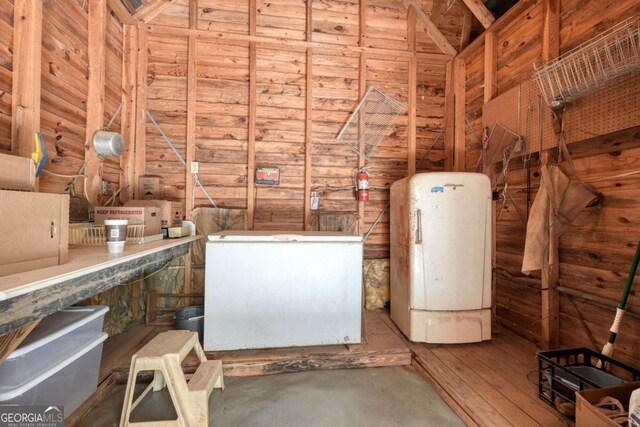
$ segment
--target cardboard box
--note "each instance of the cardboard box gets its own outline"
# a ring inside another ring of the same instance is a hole
[[[185,210],[184,203],[182,202],[171,202],[172,210],[172,216],[174,224],[180,224],[185,218]]]
[[[161,228],[167,228],[175,224],[172,207],[172,202],[164,200],[130,200],[125,202],[124,206],[129,207],[156,207],[160,209],[161,217]]]
[[[161,177],[151,176],[140,176],[138,183],[138,191],[136,194],[136,199],[153,200],[159,200],[164,198],[164,189],[162,179]]]
[[[12,155],[0,154],[0,189],[13,190],[34,191],[36,183],[36,178],[35,174],[36,170],[34,161],[30,158],[23,157]]]
[[[0,276],[18,273],[62,264],[68,262],[69,208],[69,196],[65,194],[32,193],[19,191],[0,191],[0,233],[2,244],[0,244]]]
[[[160,208],[154,207],[95,207],[95,224],[104,224],[105,219],[125,219],[129,220],[129,224],[145,224],[144,236],[153,236],[161,234],[161,212]]]
[[[576,427],[619,427],[619,425],[602,414],[594,405],[598,403],[602,397],[609,396],[619,400],[627,409],[632,392],[640,387],[640,382],[633,383],[629,383],[597,389],[584,390],[576,393]]]

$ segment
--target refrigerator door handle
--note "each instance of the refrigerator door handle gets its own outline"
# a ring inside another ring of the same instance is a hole
[[[421,209],[417,209],[416,211],[417,229],[416,240],[415,244],[422,244],[422,228],[421,213]]]

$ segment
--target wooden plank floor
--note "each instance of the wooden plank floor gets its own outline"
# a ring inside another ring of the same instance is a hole
[[[491,426],[558,426],[573,425],[570,421],[537,397],[537,370],[536,354],[538,350],[534,344],[502,327],[494,326],[492,340],[480,343],[449,345],[437,345],[413,343],[407,341],[387,315],[384,320],[410,347],[414,356],[413,365],[436,389],[444,399],[468,425]]]
[[[313,370],[407,365],[412,364],[419,373],[425,377],[466,424],[473,426],[555,426],[572,425],[569,421],[537,397],[536,376],[536,348],[534,344],[501,327],[495,327],[491,342],[454,345],[428,345],[409,342],[395,326],[385,311],[369,311],[365,314],[367,339],[359,347],[331,346],[207,353],[208,357],[223,361],[226,376],[249,376]],[[119,383],[126,382],[130,358],[140,348],[159,333],[170,328],[135,325],[126,332],[111,338],[105,343],[100,377],[101,381],[113,374],[111,380]],[[191,372],[196,368],[187,361],[185,372]]]

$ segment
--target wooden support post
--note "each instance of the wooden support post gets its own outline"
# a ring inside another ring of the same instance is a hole
[[[466,168],[465,162],[466,142],[465,100],[466,98],[466,66],[463,60],[456,59],[454,62],[454,122],[455,129],[454,164],[454,171],[464,172]]]
[[[188,38],[187,89],[187,112],[186,137],[185,198],[185,212],[187,219],[191,219],[191,212],[194,207],[194,177],[191,171],[191,163],[195,161],[196,137],[196,102],[197,68],[197,40],[196,35],[192,33]],[[197,29],[197,0],[189,0],[190,12],[190,29]]]
[[[366,93],[367,59],[366,52],[363,50],[360,55],[359,62],[359,73],[358,88],[359,100],[361,100]],[[359,43],[362,48],[366,47],[366,0],[360,0],[359,5]],[[358,226],[358,234],[363,235],[365,231],[365,203],[360,201],[357,202]],[[365,158],[359,155],[357,161],[357,168],[365,167]],[[365,145],[365,141],[360,141],[359,146],[359,151],[363,153]],[[359,126],[363,126],[362,120]]]
[[[250,42],[249,49],[249,106],[248,129],[247,154],[247,221],[248,229],[252,230],[254,228],[255,202],[255,156],[257,101],[257,46],[255,42]],[[256,0],[249,0],[249,12],[250,16],[249,23],[249,30],[250,36],[255,36],[256,32]]]
[[[313,27],[313,18],[312,20],[313,14],[312,12],[313,8],[313,2],[311,1],[306,1],[306,18],[305,37],[306,41],[310,42],[312,41]]]
[[[136,25],[123,25],[123,56],[122,79],[123,104],[121,118],[121,131],[125,141],[125,152],[120,161],[121,168],[120,179],[120,186],[123,189],[120,194],[120,199],[123,203],[133,198],[133,189],[135,186],[135,148],[134,144],[136,135],[136,120],[137,74],[138,32]]]
[[[444,171],[453,171],[454,161],[455,131],[454,99],[455,101],[454,92],[454,61],[451,60],[446,62],[445,86],[444,125],[445,129],[444,136],[444,154],[445,158],[444,163]]]
[[[491,101],[496,95],[497,47],[497,38],[494,32],[489,31],[485,34],[484,57],[484,103]],[[492,274],[492,315],[495,320],[497,317],[497,308],[496,304],[497,298],[497,282],[495,274],[496,262],[497,262],[496,255],[497,211],[498,205],[498,201],[492,201],[492,250],[491,256]],[[496,177],[495,168],[489,169],[489,175],[492,185],[496,182]]]
[[[135,158],[134,163],[134,196],[139,198],[141,189],[138,188],[139,177],[145,174],[146,164],[146,120],[147,98],[147,60],[148,56],[147,39],[147,30],[142,26],[138,28],[137,77],[136,114]]]
[[[185,174],[185,215],[187,219],[191,220],[191,213],[195,206],[195,187],[194,176],[191,172],[191,165],[195,160],[197,119],[196,115],[197,107],[197,69],[198,47],[196,35],[193,31],[188,38],[187,91],[187,114]],[[184,272],[184,293],[190,293],[192,289],[192,252],[190,248],[184,260],[185,265]],[[198,26],[198,0],[189,0],[189,26],[191,30],[196,30]],[[192,304],[190,298],[185,298],[185,304],[188,305]]]
[[[34,150],[34,134],[40,130],[41,76],[42,24],[42,0],[14,0],[14,10],[12,96],[12,127],[11,131],[12,153],[29,158]]]
[[[543,26],[542,49],[542,61],[545,63],[559,56],[559,52],[560,10],[560,0],[543,0]]]
[[[550,206],[548,214],[549,232],[549,244],[548,257],[543,265],[542,275],[541,308],[541,330],[542,348],[547,349],[557,348],[559,344],[559,295],[556,289],[559,277],[559,237],[557,231],[555,214]],[[547,62],[559,56],[559,16],[560,0],[543,0],[543,34],[542,61]],[[546,164],[552,161],[553,152],[549,150],[541,154],[542,163]]]
[[[493,99],[496,95],[496,91],[497,53],[497,39],[496,34],[490,31],[485,33],[484,58],[484,103],[486,103]]]
[[[96,0],[88,3],[88,26],[91,30],[89,31],[88,50],[89,71],[86,122],[85,149],[85,173],[87,177],[87,193],[88,199],[92,205],[97,206],[101,192],[102,170],[102,163],[93,147],[93,135],[104,127],[105,91],[106,75],[105,71],[106,37],[106,27],[107,11],[106,0]]]
[[[0,364],[2,364],[38,324],[41,319],[38,319],[6,334],[0,337]]]
[[[312,96],[313,76],[312,72],[313,68],[313,49],[308,47],[306,55],[306,65],[305,104],[305,158],[304,181],[304,229],[309,230],[311,219],[311,204],[310,195],[311,191],[312,153],[312,145],[313,101]]]
[[[415,54],[409,59],[408,94],[408,113],[407,127],[408,139],[407,144],[408,148],[407,157],[407,175],[411,176],[416,173],[416,151],[417,147],[416,136],[417,84],[417,66],[415,52],[415,11],[413,7],[407,8],[407,32],[408,50]]]

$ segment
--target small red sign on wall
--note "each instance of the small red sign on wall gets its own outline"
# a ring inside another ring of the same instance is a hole
[[[280,169],[277,167],[256,167],[255,172],[255,183],[262,185],[279,185],[280,181]]]

